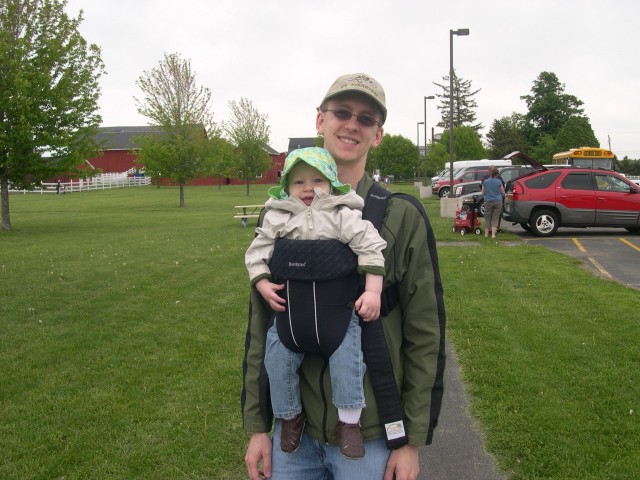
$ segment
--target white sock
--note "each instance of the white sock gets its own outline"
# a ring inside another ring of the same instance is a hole
[[[339,420],[347,424],[358,424],[362,409],[361,408],[349,409],[345,409],[339,408],[338,411]]]

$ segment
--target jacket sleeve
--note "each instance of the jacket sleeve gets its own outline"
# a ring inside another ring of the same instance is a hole
[[[252,286],[260,278],[271,276],[268,263],[272,256],[275,242],[277,235],[277,230],[270,221],[275,218],[274,211],[268,211],[265,215],[261,226],[256,228],[256,236],[247,250],[245,254],[245,263]]]
[[[244,431],[255,433],[270,432],[273,418],[271,410],[268,379],[264,366],[264,356],[266,336],[269,325],[269,309],[263,301],[258,291],[252,286],[250,296],[248,325],[245,340],[245,355],[243,361],[243,379],[241,397],[241,403]]]
[[[418,209],[404,200],[392,199],[398,208],[394,209],[394,215],[388,215],[386,221],[396,233],[393,251],[388,254],[392,257],[394,266],[389,274],[395,278],[387,280],[396,282],[399,299],[402,329],[401,334],[401,351],[400,360],[402,364],[401,396],[407,422],[407,431],[410,443],[417,446],[429,443],[431,428],[432,393],[438,372],[441,334],[439,310],[439,303],[436,298],[436,279],[440,278],[430,250],[436,244],[430,245],[424,219]]]

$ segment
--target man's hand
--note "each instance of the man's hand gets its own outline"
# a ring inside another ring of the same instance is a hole
[[[245,462],[250,480],[259,480],[271,477],[272,440],[267,433],[253,433],[247,447],[245,458]],[[261,460],[263,469],[259,469]]]
[[[263,278],[256,283],[256,288],[262,296],[269,304],[274,311],[285,311],[285,305],[286,301],[276,293],[278,290],[282,290],[284,288],[284,284],[276,284],[271,282],[265,278]]]
[[[419,472],[419,452],[417,447],[409,445],[405,445],[397,449],[392,451],[389,457],[384,477],[384,480],[417,480]]]

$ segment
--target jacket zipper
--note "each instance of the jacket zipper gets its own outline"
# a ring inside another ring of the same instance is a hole
[[[312,210],[310,206],[306,208],[306,214],[307,224],[308,230],[312,230],[314,229],[312,217]],[[307,238],[310,238],[308,234]]]

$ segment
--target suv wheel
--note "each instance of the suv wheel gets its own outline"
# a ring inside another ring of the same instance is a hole
[[[531,227],[526,223],[519,223],[519,224],[523,230],[527,231],[527,232],[531,231]]]
[[[482,201],[479,208],[480,212],[480,214],[483,218],[485,215],[485,208],[484,201]]]
[[[556,213],[549,210],[539,210],[533,214],[529,223],[533,234],[540,237],[548,237],[553,235],[557,230],[559,226],[559,221]]]
[[[439,191],[439,196],[440,198],[444,198],[449,196],[449,188],[447,187],[442,187]]]

